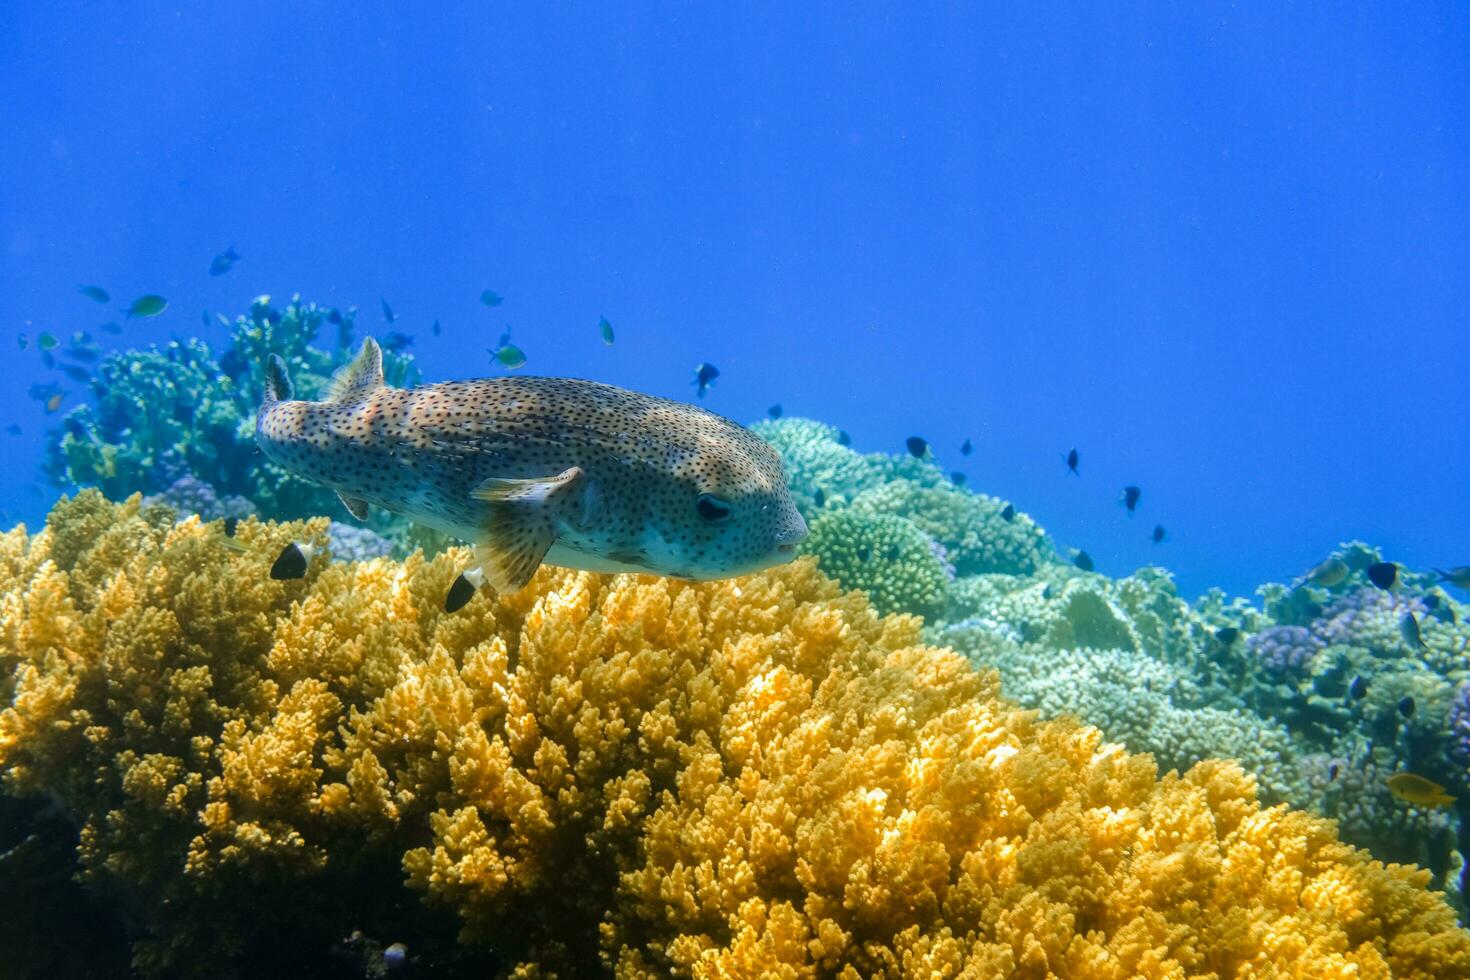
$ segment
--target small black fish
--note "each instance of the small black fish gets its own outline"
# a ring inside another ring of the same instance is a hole
[[[379,346],[385,351],[392,353],[400,352],[413,344],[413,338],[408,334],[398,331],[391,331],[379,341]]]
[[[380,297],[380,301],[384,319],[390,324],[396,322],[397,316],[391,307],[385,299]]]
[[[1361,675],[1355,675],[1350,683],[1349,690],[1350,696],[1355,700],[1360,700],[1366,697],[1368,690],[1368,681]]]
[[[818,508],[824,507],[826,498],[824,490],[821,488],[816,488],[813,494],[814,505]]]
[[[214,276],[219,276],[229,272],[241,257],[231,245],[226,251],[217,255],[213,258],[209,267],[209,275]]]
[[[1379,588],[1385,590],[1392,588],[1398,577],[1398,566],[1391,562],[1380,561],[1369,565],[1366,570],[1367,576],[1372,583]]]
[[[838,444],[844,446],[850,446],[851,442],[851,436],[844,430],[839,430],[837,440]]]
[[[1001,514],[1002,519],[1008,522],[1013,521],[1016,515],[1016,510],[1013,504],[1008,503],[1002,511]]]
[[[1400,714],[1406,719],[1410,719],[1414,716],[1416,709],[1416,704],[1415,699],[1411,696],[1406,696],[1398,702],[1397,708]]]
[[[967,437],[963,442],[960,449],[962,455],[967,456],[971,454],[973,450],[971,440]]]
[[[906,445],[909,453],[916,458],[923,459],[929,451],[929,446],[926,440],[921,437],[915,436],[911,436],[906,441]]]
[[[963,472],[957,471],[953,471],[950,475],[951,482],[957,486],[965,485],[964,484],[967,478]]]
[[[1121,497],[1121,501],[1125,506],[1129,515],[1132,516],[1135,510],[1141,496],[1141,491],[1139,487],[1130,485],[1123,489]]]
[[[1152,533],[1151,539],[1154,544],[1162,543],[1166,538],[1167,535],[1165,529],[1162,525],[1156,525]]]
[[[492,290],[487,289],[481,292],[480,299],[483,304],[488,307],[495,307],[503,303],[503,297]]]
[[[476,568],[459,575],[453,582],[445,600],[444,608],[446,613],[453,613],[464,607],[474,595],[478,589],[478,584],[483,584],[483,574]],[[481,581],[477,584],[473,577],[478,577]]]
[[[1078,550],[1073,560],[1073,564],[1078,568],[1084,571],[1090,572],[1094,571],[1094,564],[1093,560],[1089,554],[1083,550]]]
[[[67,364],[61,366],[61,370],[65,375],[76,383],[85,385],[91,383],[91,374],[87,369],[78,365]]]
[[[697,389],[697,396],[703,398],[708,390],[721,373],[714,365],[707,363],[700,363],[694,370],[695,377],[692,383]]]
[[[770,406],[767,411],[770,418],[775,419],[779,419],[782,417],[783,411],[781,404],[777,403]]]
[[[1340,769],[1339,763],[1333,761],[1328,768],[1328,781],[1335,781],[1339,773]]]
[[[294,542],[285,546],[273,564],[269,572],[270,578],[277,580],[289,580],[303,578],[307,570],[312,552],[312,545]]]
[[[434,319],[431,329],[432,335],[436,337],[440,336],[442,330],[439,319]]]
[[[1078,467],[1080,457],[1077,448],[1072,447],[1066,457],[1066,464],[1070,472],[1076,475],[1080,475]]]
[[[223,519],[223,530],[226,536],[231,537],[235,537],[239,522],[239,517],[227,517]]]
[[[1223,627],[1216,630],[1214,635],[1218,642],[1227,647],[1233,645],[1240,635],[1240,629],[1233,627]]]

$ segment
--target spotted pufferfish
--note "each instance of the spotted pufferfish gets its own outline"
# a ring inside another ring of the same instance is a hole
[[[742,426],[700,408],[591,381],[541,377],[506,377],[445,382],[406,390],[385,384],[380,345],[369,337],[354,360],[336,375],[321,401],[295,400],[285,363],[275,354],[268,359],[265,396],[258,412],[255,438],[266,456],[293,473],[335,490],[350,513],[360,521],[374,505],[473,543],[475,563],[459,576],[445,603],[450,612],[461,607],[486,583],[500,593],[524,588],[541,563],[600,572],[641,572],[693,580],[735,577],[789,561],[808,530],[791,497],[780,459],[770,445]]]

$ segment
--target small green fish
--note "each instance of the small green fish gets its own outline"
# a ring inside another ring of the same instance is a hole
[[[104,304],[110,301],[111,297],[109,293],[104,289],[95,285],[80,285],[78,288],[79,293],[100,304]]]
[[[1416,617],[1412,611],[1405,611],[1401,617],[1399,623],[1399,629],[1401,637],[1408,646],[1416,650],[1427,649],[1427,645],[1422,637],[1420,626]]]
[[[59,341],[51,332],[41,332],[37,338],[37,345],[40,350],[45,351],[53,350],[59,346]]]
[[[480,295],[480,300],[482,304],[488,307],[495,307],[503,304],[503,297],[492,290],[486,289]]]
[[[1470,565],[1463,565],[1445,569],[1434,569],[1440,577],[1440,581],[1448,583],[1462,589],[1470,590]]]
[[[1308,570],[1299,581],[1298,585],[1309,583],[1325,588],[1333,588],[1345,581],[1350,573],[1350,567],[1340,558],[1334,556],[1326,559]]]
[[[491,351],[492,357],[496,362],[509,369],[516,369],[524,365],[527,360],[525,353],[515,345],[505,341]]]
[[[605,345],[610,346],[614,345],[614,335],[613,328],[605,316],[600,318],[599,327],[602,339]]]
[[[135,299],[131,305],[124,311],[129,318],[148,318],[155,317],[163,313],[168,308],[168,302],[164,297],[154,294],[146,294]]]

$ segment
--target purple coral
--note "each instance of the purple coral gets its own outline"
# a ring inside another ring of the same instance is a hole
[[[1449,753],[1461,765],[1470,765],[1470,681],[1462,681],[1456,688],[1452,696],[1448,714],[1448,725],[1450,737]]]
[[[1417,618],[1425,616],[1426,609],[1421,599],[1365,587],[1333,601],[1311,625],[1312,632],[1326,645],[1349,645],[1384,651],[1394,649],[1401,645],[1399,624],[1404,614],[1411,611]]]
[[[181,516],[196,514],[205,522],[227,517],[243,518],[255,514],[255,509],[248,499],[232,495],[220,498],[212,485],[192,475],[186,475],[176,480],[164,491],[144,498],[143,505],[163,504],[171,507]]]
[[[1281,675],[1300,675],[1324,645],[1308,628],[1297,626],[1272,626],[1250,637],[1247,641],[1247,648],[1264,668],[1270,672]]]

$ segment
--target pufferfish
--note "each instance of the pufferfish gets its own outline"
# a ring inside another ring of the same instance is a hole
[[[380,346],[369,337],[354,360],[336,375],[322,401],[296,401],[284,361],[272,354],[267,363],[266,392],[256,420],[256,441],[267,457],[299,476],[334,489],[349,512],[360,521],[374,505],[473,543],[475,564],[458,577],[446,601],[447,611],[459,609],[485,584],[504,594],[524,588],[541,563],[600,572],[641,572],[688,579],[736,577],[791,560],[807,529],[789,491],[780,459],[770,445],[742,426],[697,407],[585,380],[539,377],[507,377],[445,382],[406,390],[385,385]]]

